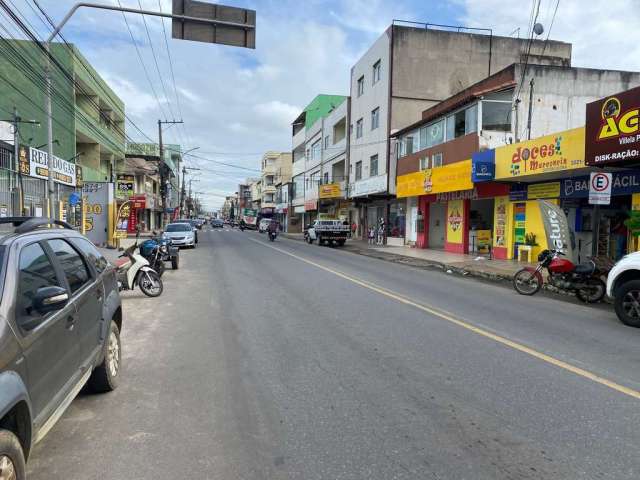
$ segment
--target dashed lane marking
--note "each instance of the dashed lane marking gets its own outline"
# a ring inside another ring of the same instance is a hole
[[[332,274],[367,289],[427,313],[479,335],[557,367],[631,397],[640,400],[640,391],[628,387],[584,369],[576,366],[530,347],[471,324],[456,317],[452,314],[431,305],[422,304],[387,289],[336,270],[316,262],[253,238],[249,238],[249,240]]]

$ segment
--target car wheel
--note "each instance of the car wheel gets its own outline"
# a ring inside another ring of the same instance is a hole
[[[120,333],[117,324],[112,320],[110,323],[106,339],[103,348],[103,360],[101,364],[94,369],[89,380],[89,386],[94,392],[101,393],[105,393],[113,390],[117,388],[121,364],[121,346]]]
[[[616,314],[622,323],[629,326],[640,328],[640,280],[634,280],[624,283],[615,293],[615,300],[614,305]]]
[[[26,476],[25,460],[23,451],[20,443],[15,434],[7,430],[0,430],[0,480],[25,480]]]

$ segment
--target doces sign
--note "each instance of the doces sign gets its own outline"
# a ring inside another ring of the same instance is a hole
[[[587,104],[586,115],[585,161],[587,165],[594,166],[635,162],[640,162],[640,86],[636,88]]]
[[[556,172],[584,167],[584,147],[585,129],[581,127],[538,138],[534,140],[509,145],[495,149],[495,179],[507,179],[550,172]]]

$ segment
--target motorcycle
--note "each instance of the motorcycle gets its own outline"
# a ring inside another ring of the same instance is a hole
[[[565,254],[556,250],[543,250],[538,256],[538,264],[536,268],[526,267],[516,272],[513,278],[513,286],[518,293],[524,295],[533,295],[541,289],[544,283],[542,270],[546,268],[548,272],[548,283],[560,289],[574,291],[577,298],[586,303],[595,303],[601,301],[606,292],[606,285],[600,277],[605,274],[596,264],[594,260],[577,265],[565,258],[559,258]]]
[[[162,238],[157,236],[156,232],[154,232],[154,237],[144,241],[139,248],[140,253],[145,259],[149,261],[150,265],[161,277],[164,272],[165,268],[164,262],[171,261],[172,269],[178,269],[179,265],[179,251],[178,247],[173,246],[171,240],[167,238]]]
[[[133,290],[137,284],[144,294],[150,297],[158,297],[163,292],[163,283],[158,273],[149,266],[149,262],[142,256],[134,253],[138,246],[137,242],[126,249],[119,257],[124,260],[116,262],[118,287],[120,291],[125,290]]]
[[[269,240],[272,242],[274,242],[277,237],[277,232],[273,231],[268,231]]]

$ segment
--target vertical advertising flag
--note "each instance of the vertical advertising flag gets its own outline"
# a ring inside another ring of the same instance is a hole
[[[573,260],[573,242],[566,215],[560,206],[545,200],[538,200],[542,219],[544,226],[548,247],[549,249],[553,249],[562,252],[569,260]]]

